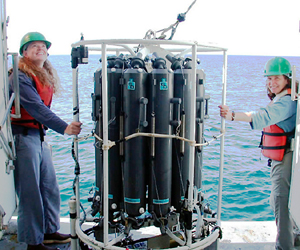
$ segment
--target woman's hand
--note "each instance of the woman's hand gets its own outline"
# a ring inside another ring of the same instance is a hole
[[[232,112],[229,111],[229,107],[225,105],[220,105],[218,106],[220,109],[220,116],[227,120],[232,120]]]
[[[230,111],[228,106],[224,105],[220,105],[218,106],[220,109],[220,116],[227,120],[232,121],[253,122],[252,121],[251,112],[239,112],[235,113],[234,111]]]
[[[80,122],[72,122],[72,123],[68,125],[64,132],[65,134],[72,135],[78,135],[81,131],[81,127],[82,123]]]

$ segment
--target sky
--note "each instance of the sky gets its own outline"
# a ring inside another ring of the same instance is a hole
[[[149,29],[157,31],[167,27],[176,22],[178,13],[185,13],[193,0],[64,0],[6,0],[6,15],[10,17],[7,28],[9,52],[18,52],[21,38],[28,32],[37,31],[45,35],[46,39],[53,43],[48,54],[55,55],[63,54],[69,55],[71,51],[71,44],[80,40],[80,34],[83,33],[85,40],[104,39],[142,39]],[[197,0],[186,16],[186,20],[179,24],[173,40],[188,41],[196,41],[200,44],[208,44],[228,48],[228,55],[257,55],[280,56],[300,56],[300,34],[299,30],[300,20],[300,0]]]

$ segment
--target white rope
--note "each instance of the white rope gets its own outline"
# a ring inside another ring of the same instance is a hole
[[[190,145],[195,147],[206,146],[210,145],[212,142],[223,136],[224,136],[226,131],[223,131],[219,128],[215,126],[208,124],[206,125],[222,132],[218,135],[213,135],[211,140],[203,143],[197,143],[193,140],[190,140],[186,138],[178,136],[179,135],[171,135],[165,134],[149,133],[139,132],[126,136],[123,140],[127,141],[134,138],[142,136],[146,137],[159,138],[168,138],[181,140],[189,143]],[[98,141],[103,142],[103,140],[100,136],[95,133],[91,134],[80,138],[78,138],[74,141],[80,142],[86,140],[91,137],[95,137]],[[115,141],[108,141],[108,145],[103,145],[103,149],[109,149],[117,144]]]
[[[130,135],[124,138],[125,141],[127,141],[134,138],[142,136],[146,137],[161,138],[168,138],[181,140],[189,143],[191,147],[192,146],[196,147],[203,146],[207,146],[211,144],[212,142],[225,135],[225,132],[222,133],[216,136],[214,136],[212,137],[214,138],[209,141],[202,143],[197,143],[193,140],[190,140],[186,138],[175,135],[160,134],[154,133],[147,133],[139,132]],[[86,140],[91,137],[95,137],[97,139],[102,142],[103,140],[97,134],[93,133],[93,134],[82,137],[75,140],[78,142]],[[116,143],[115,141],[108,141],[108,143],[107,145],[103,145],[103,149],[109,149],[117,144]]]

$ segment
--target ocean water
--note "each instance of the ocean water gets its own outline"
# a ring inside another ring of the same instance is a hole
[[[221,220],[270,220],[274,219],[269,203],[270,187],[270,169],[267,165],[267,159],[263,158],[258,147],[261,132],[251,130],[248,123],[227,121],[226,126],[224,161],[224,170]],[[272,57],[262,56],[228,56],[227,98],[226,102],[230,109],[236,111],[251,111],[267,105],[269,101],[266,95],[265,84],[263,74],[264,64]],[[62,136],[48,129],[47,140],[52,146],[53,158],[61,193],[61,216],[68,216],[68,202],[73,193],[74,168],[75,164],[71,154],[72,137],[68,136]],[[209,107],[209,118],[205,122],[205,139],[210,140],[213,135],[218,135],[219,131],[211,126],[220,127],[220,120],[218,107],[222,99],[222,73],[223,55],[199,55],[200,61],[199,68],[204,69],[206,76],[206,94],[210,94]],[[80,120],[83,124],[81,136],[89,135],[94,128],[94,124],[91,118],[92,105],[91,94],[94,88],[93,73],[102,66],[99,61],[100,55],[90,55],[88,65],[79,65],[79,96]],[[50,56],[49,59],[57,70],[61,81],[61,92],[53,98],[52,110],[69,124],[72,120],[72,72],[69,55],[60,55],[58,56]],[[204,148],[203,173],[203,188],[206,201],[214,211],[217,207],[220,157],[220,141],[217,140]],[[80,191],[81,201],[85,209],[92,205],[86,201],[95,186],[95,167],[93,137],[79,143],[80,183]],[[297,67],[297,79],[300,79],[300,57],[286,57],[291,63]]]

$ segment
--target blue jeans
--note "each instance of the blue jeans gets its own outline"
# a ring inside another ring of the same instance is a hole
[[[59,222],[60,204],[60,196],[59,189],[49,147],[46,142],[41,142],[38,130],[34,129],[30,129],[28,135],[19,134],[15,135],[16,154],[17,158],[15,164],[16,169],[14,171],[16,191],[19,199],[18,216],[18,241],[32,245],[36,245],[42,243],[44,238],[45,233],[49,234],[58,231],[60,226]]]
[[[271,177],[272,186],[271,191],[271,196],[270,203],[275,215],[276,222],[277,228],[276,249],[285,250],[289,250],[294,249],[293,224],[289,211],[288,207],[290,186],[291,180],[291,174],[293,153],[292,151],[286,153],[282,161],[281,162],[273,160],[272,162]]]

